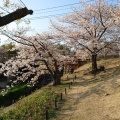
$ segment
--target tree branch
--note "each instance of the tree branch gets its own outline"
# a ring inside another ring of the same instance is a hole
[[[26,7],[24,8],[19,9],[14,12],[8,14],[8,15],[1,17],[0,18],[0,27],[8,24],[14,21],[15,20],[22,18],[29,14],[31,14],[29,15],[33,14],[33,11],[32,10],[28,10]]]

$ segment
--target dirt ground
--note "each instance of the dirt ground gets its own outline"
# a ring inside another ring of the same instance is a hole
[[[105,81],[100,81],[93,83],[91,81],[87,81],[80,79],[76,81],[73,84],[71,89],[67,96],[66,95],[67,100],[63,106],[62,105],[61,109],[57,110],[57,117],[52,120],[120,120],[120,75],[116,76],[112,76],[114,77]]]

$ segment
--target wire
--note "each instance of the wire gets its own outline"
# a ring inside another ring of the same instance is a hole
[[[52,15],[44,16],[39,17],[27,18],[31,20],[41,19],[53,17],[55,17],[67,14],[73,13],[75,12],[68,12],[70,13],[65,13]]]
[[[65,13],[52,15],[44,16],[39,17],[27,18],[31,20],[42,19],[54,17],[57,17],[65,15],[66,14],[73,13],[75,12],[68,12],[70,13]],[[60,6],[48,8],[39,10],[36,11],[47,10],[57,8],[71,5],[80,4],[78,3],[75,3],[71,4]],[[55,11],[53,10],[49,11],[47,11],[39,13],[35,13],[38,14],[51,12],[53,12]],[[64,9],[63,9],[54,10],[57,11],[69,9],[71,8],[66,8]],[[88,2],[95,1],[93,0],[88,0],[90,1],[86,1]],[[111,1],[112,1],[113,0],[111,0]]]
[[[24,7],[24,6],[21,2],[20,0],[19,1],[21,6]]]
[[[33,10],[36,11],[42,11],[50,9],[54,9],[67,6],[79,4],[80,3],[72,3],[74,4],[69,4],[61,6],[53,7],[43,9],[37,10]]]
[[[66,9],[61,9],[53,11],[55,10],[53,10],[44,12],[36,13],[35,14],[47,13],[54,12],[58,11],[71,9],[72,8],[64,8]]]
[[[36,11],[42,11],[46,10],[59,8],[68,6],[80,4],[80,2],[78,2],[76,3],[68,4],[60,6],[47,8],[38,10],[33,10]],[[86,2],[90,2],[95,0],[89,0]]]
[[[23,5],[25,8],[26,6],[23,2],[22,0],[19,0]]]
[[[51,9],[55,9],[68,6],[80,4],[82,3],[78,2],[76,3],[68,4],[60,6],[47,8],[38,10],[33,10],[36,11],[43,11]],[[85,1],[88,2],[95,2],[95,0],[87,0],[89,1]],[[108,0],[112,2],[114,1],[112,0]]]

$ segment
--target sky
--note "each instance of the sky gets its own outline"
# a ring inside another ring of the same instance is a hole
[[[50,25],[50,18],[53,18],[50,16],[59,15],[57,14],[62,14],[72,12],[71,7],[72,6],[66,6],[63,5],[75,4],[73,6],[77,6],[79,5],[74,3],[78,3],[78,0],[34,0],[34,3],[33,0],[23,0],[23,1],[28,8],[28,9],[32,9],[34,11],[33,15],[30,15],[25,18],[30,18],[30,23],[31,21],[30,26],[33,26],[31,27],[35,28],[35,32],[40,32],[48,30],[48,29]],[[57,6],[64,6],[63,7],[59,7]],[[57,7],[59,8],[53,8],[53,7]]]
[[[35,33],[37,32],[41,32],[48,31],[48,29],[50,25],[50,18],[54,18],[50,16],[56,16],[56,15],[60,16],[66,13],[68,13],[73,12],[71,8],[71,6],[78,6],[78,2],[80,1],[76,0],[22,0],[22,1],[28,9],[32,9],[34,11],[33,15],[28,15],[24,18],[28,20],[30,20],[30,24],[25,26],[29,26],[33,28]],[[23,4],[19,1],[21,0],[10,0],[16,2]],[[15,26],[13,25],[17,23],[13,23],[9,25],[10,27]],[[23,24],[18,24],[18,26],[21,26],[26,24],[21,23]],[[72,4],[74,5],[71,5]],[[65,6],[66,5],[68,6]],[[54,8],[55,7],[57,8]]]
[[[10,0],[10,1],[23,5],[22,3],[23,2],[28,9],[32,9],[34,11],[33,15],[28,15],[24,18],[27,20],[30,20],[30,24],[24,24],[24,22],[19,23],[21,24],[16,24],[16,22],[13,22],[6,26],[8,28],[6,29],[11,29],[16,28],[20,26],[29,26],[33,29],[32,33],[34,34],[37,33],[41,33],[45,31],[49,31],[50,23],[50,18],[54,18],[50,16],[56,16],[56,15],[60,16],[66,14],[64,13],[68,13],[72,12],[71,6],[78,6],[78,4],[79,0],[22,0],[22,1],[21,3],[21,0]],[[1,43],[3,43],[7,41],[5,36],[4,38],[2,35],[1,39],[2,37]],[[0,1],[0,6],[2,6],[1,1],[1,0]],[[71,5],[72,4],[74,5]],[[57,8],[54,8],[55,7]]]
[[[10,1],[23,5],[22,2],[23,2],[25,6],[29,9],[32,9],[34,11],[33,15],[28,15],[24,18],[27,20],[30,20],[30,24],[26,24],[23,22],[19,23],[21,24],[16,24],[16,22],[13,22],[6,26],[9,29],[18,28],[16,27],[23,26],[29,26],[33,29],[32,33],[34,34],[37,33],[41,33],[45,31],[49,31],[50,23],[50,18],[54,18],[50,16],[61,16],[65,14],[66,13],[68,13],[73,12],[71,8],[71,7],[75,7],[79,6],[78,2],[80,1],[78,0],[10,0]],[[2,36],[2,40],[4,43],[6,38]],[[117,1],[115,0],[107,0],[110,1]],[[1,0],[0,1],[0,7],[1,5]],[[89,1],[94,1],[92,0],[86,0]],[[22,18],[21,20],[23,20]]]

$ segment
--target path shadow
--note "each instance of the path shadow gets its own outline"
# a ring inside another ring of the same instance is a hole
[[[76,102],[76,104],[82,100],[88,97],[89,96],[91,96],[93,94],[99,95],[99,96],[104,94],[109,91],[106,91],[105,87],[106,83],[110,88],[115,89],[119,87],[120,87],[120,85],[116,85],[116,80],[117,82],[118,78],[113,78],[115,79],[111,79],[110,78],[109,83],[106,81],[102,81],[104,82],[99,83],[93,87],[89,88],[88,90],[84,92],[78,93],[78,100],[77,98],[75,104]],[[85,85],[87,84],[89,83],[85,83]],[[79,84],[81,84],[80,82]]]

